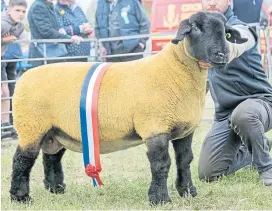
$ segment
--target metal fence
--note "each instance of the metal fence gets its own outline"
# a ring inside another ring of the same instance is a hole
[[[48,39],[38,40],[20,41],[16,41],[16,43],[23,43],[21,42],[33,43],[35,46],[39,43],[43,43],[43,50],[44,58],[28,58],[5,60],[0,61],[2,62],[14,62],[43,61],[44,64],[47,64],[47,61],[54,60],[64,60],[86,58],[92,61],[100,61],[106,58],[126,56],[142,55],[147,56],[158,53],[156,51],[152,51],[150,42],[144,52],[124,54],[101,56],[99,52],[99,48],[102,42],[108,41],[125,40],[139,38],[150,38],[168,36],[174,35],[174,33],[156,33],[154,34],[147,34],[143,35],[129,36],[110,38],[96,39],[97,38],[88,39],[84,39],[83,43],[84,42],[88,42],[93,43],[93,54],[88,56],[77,56],[55,57],[47,57],[46,52],[46,43],[71,43],[71,40],[63,39]],[[263,55],[264,61],[264,66],[266,66],[266,72],[269,79],[272,83],[272,60],[271,55],[272,45],[271,41],[272,33],[272,27],[267,27],[266,29],[262,29],[258,24],[250,24],[257,28],[258,35],[263,34],[264,36],[265,47]],[[1,84],[6,83],[16,83],[16,80],[2,81],[1,79]],[[2,97],[1,95],[1,100],[11,100],[13,97]],[[1,127],[1,129],[7,129],[13,127],[13,125],[9,126]],[[213,118],[203,118],[203,121],[211,121]],[[205,109],[214,109],[214,106],[206,106]],[[13,112],[11,111],[7,112],[3,112],[0,114],[10,114]],[[259,49],[261,46],[259,44]]]

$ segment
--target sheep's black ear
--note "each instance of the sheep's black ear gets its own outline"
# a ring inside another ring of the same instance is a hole
[[[188,19],[181,21],[180,26],[179,24],[179,28],[177,32],[176,37],[171,40],[172,43],[174,44],[178,44],[178,42],[183,40],[186,34],[188,34],[191,30],[191,26]]]
[[[242,38],[240,32],[229,25],[227,24],[225,25],[226,39],[230,42],[240,44],[247,42],[249,40],[246,38]]]

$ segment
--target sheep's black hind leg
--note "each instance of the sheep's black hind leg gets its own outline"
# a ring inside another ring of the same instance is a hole
[[[11,185],[10,192],[11,200],[14,200],[26,203],[30,201],[31,199],[29,195],[29,182],[30,172],[32,168],[39,153],[40,148],[36,148],[28,149],[24,151],[18,146],[15,153],[13,158],[12,175]]]
[[[163,204],[166,203],[171,202],[171,201],[168,195],[167,181],[169,169],[171,164],[171,162],[168,150],[169,144],[169,135],[165,134],[161,134],[156,136],[155,136],[146,140],[146,144],[148,149],[147,154],[147,156],[150,162],[151,171],[152,175],[152,181],[149,190],[148,195],[149,193],[149,200],[151,205]]]
[[[189,195],[189,194],[193,196],[194,198],[197,194],[196,189],[193,185],[191,175],[190,164],[193,159],[192,146],[191,148],[192,143],[193,133],[188,136],[182,139],[175,140],[173,141],[173,145],[175,152],[176,162],[177,168],[177,172],[176,187],[179,194],[179,195],[183,197]]]
[[[44,153],[43,152],[43,156],[44,176],[45,174],[44,182],[45,188],[49,190],[50,192],[58,194],[62,194],[66,191],[65,190],[66,185],[63,183],[64,179],[64,175],[63,173],[61,161],[62,157],[63,156],[66,149],[62,148],[58,153],[52,155]]]

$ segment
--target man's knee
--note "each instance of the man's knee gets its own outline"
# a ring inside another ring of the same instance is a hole
[[[210,182],[218,180],[220,177],[226,173],[224,170],[220,170],[220,169],[216,167],[208,161],[207,160],[203,162],[200,161],[199,163],[198,170],[198,175],[200,180]]]
[[[243,105],[239,105],[236,109],[235,108],[231,116],[231,127],[236,131],[235,129],[238,127],[242,129],[245,125],[247,127],[256,120],[257,120],[260,115],[260,111],[257,109],[255,104],[250,104],[249,102],[247,103],[243,103]]]
[[[203,164],[199,164],[198,171],[198,175],[200,180],[205,180],[205,181],[209,179],[209,177],[210,179],[212,174],[211,165],[206,164],[208,163],[205,164],[201,163]]]

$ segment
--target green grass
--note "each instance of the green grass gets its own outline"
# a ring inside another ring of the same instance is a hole
[[[271,209],[272,195],[272,187],[264,187],[258,180],[258,173],[250,168],[238,171],[238,172],[217,182],[211,183],[207,183],[199,181],[197,175],[197,166],[201,144],[210,126],[208,123],[202,123],[195,133],[193,145],[193,149],[195,157],[191,167],[193,180],[198,192],[198,196],[194,198],[180,198],[175,188],[175,178],[176,172],[172,146],[170,147],[172,162],[168,180],[169,194],[172,200],[172,204],[150,208],[148,204],[148,198],[147,193],[151,178],[149,163],[145,153],[146,149],[145,145],[101,156],[102,166],[103,170],[101,174],[101,177],[105,185],[103,188],[93,188],[84,172],[83,165],[82,154],[67,151],[63,160],[63,164],[67,188],[65,195],[54,195],[45,190],[43,186],[43,172],[41,154],[37,160],[31,173],[30,184],[30,194],[35,201],[30,205],[26,205],[18,203],[11,203],[9,197],[10,179],[12,162],[12,158],[17,144],[8,142],[2,143],[1,176],[1,210],[93,210],[120,209],[124,210],[129,209],[157,209],[164,210],[168,209],[181,210],[190,209],[197,210],[202,209],[216,210],[214,209],[250,210],[254,209],[261,210],[267,210]],[[269,134],[271,138],[272,133]]]

